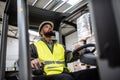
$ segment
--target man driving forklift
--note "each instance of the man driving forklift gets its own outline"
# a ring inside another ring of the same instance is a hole
[[[41,80],[99,80],[99,77],[97,69],[90,69],[81,71],[73,72],[69,72],[71,71],[67,68],[66,63],[66,56],[64,47],[60,44],[56,42],[56,40],[51,37],[55,35],[53,31],[54,26],[53,22],[49,21],[44,21],[44,23],[43,21],[39,27],[39,33],[41,36],[42,37],[41,40],[30,45],[30,49],[31,57],[32,57],[31,64],[32,68],[34,68],[36,70],[42,69],[41,73],[43,74],[41,75],[45,75],[41,78],[40,76],[40,78],[38,77],[37,80],[38,78]],[[38,74],[39,77],[40,75]]]
[[[43,74],[46,75],[43,79],[44,80],[74,80],[72,76],[68,73],[69,71],[66,66],[65,59],[65,52],[64,47],[60,44],[55,41],[57,40],[53,40],[52,37],[53,36],[55,35],[53,31],[54,26],[53,22],[49,21],[45,21],[41,23],[39,27],[39,33],[41,37],[42,37],[40,41],[36,42],[34,42],[34,43],[30,45],[30,49],[31,57],[32,57],[31,64],[32,68],[37,69],[35,70],[39,70],[40,66],[41,68],[42,66]],[[41,78],[40,80],[42,80]]]

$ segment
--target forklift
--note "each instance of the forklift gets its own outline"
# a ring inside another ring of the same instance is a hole
[[[40,76],[34,77],[34,78],[31,76],[32,70],[30,66],[30,62],[29,45],[29,41],[28,28],[33,28],[28,25],[34,25],[38,26],[42,21],[47,20],[53,21],[55,24],[55,30],[61,32],[59,27],[61,22],[72,25],[77,26],[74,24],[70,24],[69,21],[65,21],[65,19],[71,16],[75,13],[74,12],[70,14],[71,13],[63,13],[50,11],[30,6],[27,5],[27,0],[6,0],[6,4],[4,12],[2,30],[0,46],[0,80],[35,80],[40,79]],[[83,63],[96,66],[96,68],[95,69],[91,69],[81,70],[79,74],[75,72],[74,75],[79,75],[78,79],[83,80],[93,80],[91,79],[98,80],[120,80],[119,74],[120,72],[120,64],[119,59],[120,55],[119,38],[119,26],[120,26],[119,22],[120,14],[117,14],[120,12],[119,5],[119,0],[114,1],[112,0],[90,0],[89,3],[89,8],[92,16],[91,21],[92,19],[92,26],[94,27],[96,42],[97,40],[96,44],[86,44],[86,43],[82,46],[76,49],[72,52],[74,58],[70,61],[76,61],[74,60],[80,59]],[[5,71],[6,53],[7,41],[7,37],[8,25],[13,25],[18,27],[19,29],[19,70],[9,71]],[[88,7],[88,5],[84,5],[76,11],[83,9],[83,8]],[[98,53],[98,57],[97,57],[93,54],[96,49]],[[85,49],[88,47],[94,47],[94,49],[90,51],[90,50]],[[62,43],[62,36],[60,33],[60,43]],[[83,53],[81,54],[78,52],[82,51],[83,49]],[[49,19],[46,17],[50,17]],[[86,40],[83,41],[86,42]]]

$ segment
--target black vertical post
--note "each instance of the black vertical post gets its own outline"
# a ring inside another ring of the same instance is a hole
[[[6,57],[7,43],[7,39],[8,25],[8,16],[5,12],[3,18],[2,32],[1,39],[0,52],[0,80],[4,80],[5,76],[5,71],[6,61]]]
[[[28,52],[29,52],[29,47],[28,49],[29,45],[29,41],[28,28],[28,11],[27,13],[28,8],[27,4],[27,0],[17,0],[17,17],[18,23],[19,37],[19,74],[20,80],[31,80],[31,73],[30,60],[30,56]]]
[[[97,62],[98,62],[99,69],[101,80],[120,80],[120,60],[119,62],[120,56],[120,5],[119,7],[120,0],[89,0],[90,6],[89,5],[92,17],[91,20],[92,18],[92,26],[94,27],[96,42],[96,44],[98,56]]]

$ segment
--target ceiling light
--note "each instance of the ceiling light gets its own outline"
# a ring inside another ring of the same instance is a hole
[[[82,0],[68,0],[67,3],[73,5],[74,5],[79,2],[84,1]],[[63,0],[61,1],[65,1],[67,0]]]

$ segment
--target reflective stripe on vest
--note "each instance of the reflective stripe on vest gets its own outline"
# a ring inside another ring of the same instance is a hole
[[[50,64],[65,64],[65,62],[63,61],[46,61],[43,63],[47,65]]]
[[[41,62],[43,62],[45,64],[44,67],[44,73],[45,71],[46,75],[59,74],[63,72],[63,68],[65,67],[65,63],[64,60],[65,62],[64,54],[64,50],[63,46],[57,43],[54,44],[53,54],[49,49],[48,46],[42,41],[38,41],[40,42],[35,42],[34,45],[36,46],[38,54],[38,56]]]

